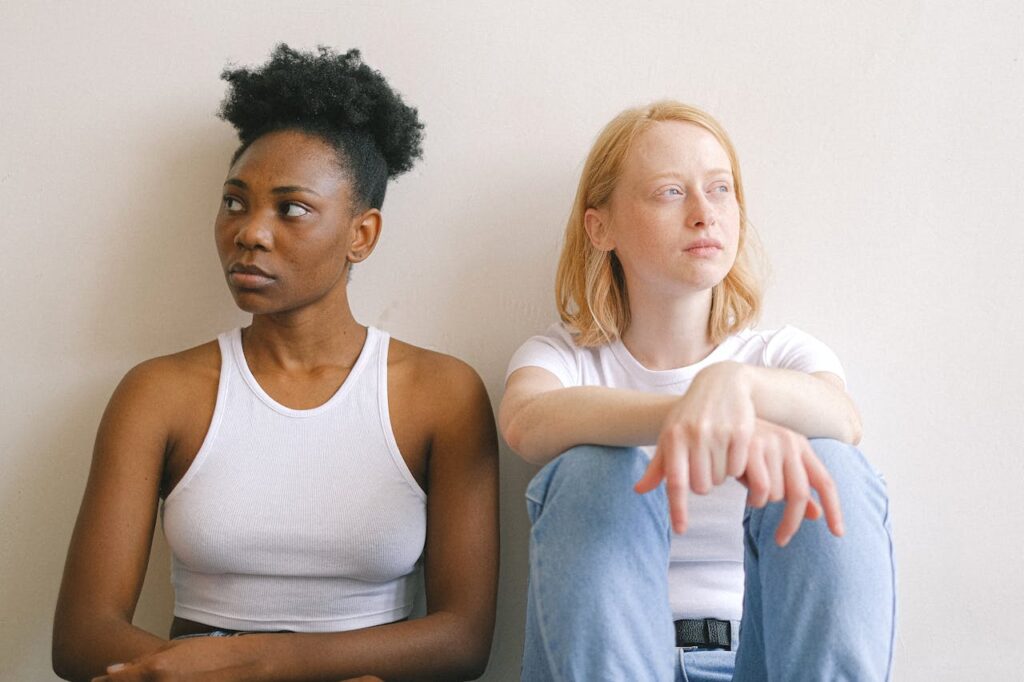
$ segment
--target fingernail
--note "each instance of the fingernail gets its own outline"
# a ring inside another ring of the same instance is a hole
[[[108,673],[112,673],[117,672],[127,667],[126,663],[116,663],[107,667],[106,670]]]

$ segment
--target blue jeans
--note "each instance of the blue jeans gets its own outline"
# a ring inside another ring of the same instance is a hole
[[[710,682],[720,680],[854,680],[861,682],[889,680],[895,629],[895,573],[888,501],[883,482],[857,449],[834,440],[813,439],[812,446],[835,480],[843,509],[845,536],[833,538],[823,522],[805,522],[786,548],[776,546],[773,534],[784,511],[782,502],[747,510],[744,518],[745,568],[744,608],[738,652],[676,650],[667,581],[670,533],[664,486],[643,496],[631,490],[650,460],[638,449],[579,445],[544,466],[527,488],[527,504],[532,523],[526,637],[522,674],[524,682],[621,680]]]

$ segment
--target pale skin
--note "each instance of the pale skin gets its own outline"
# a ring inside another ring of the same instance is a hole
[[[653,459],[634,489],[645,494],[665,482],[672,528],[680,534],[688,528],[687,498],[690,493],[705,494],[731,476],[748,488],[748,504],[755,507],[785,499],[785,511],[775,537],[780,546],[788,543],[804,519],[824,517],[835,536],[843,533],[841,510],[832,479],[811,449],[807,437],[828,437],[856,444],[862,432],[858,413],[838,376],[825,372],[812,374],[728,362],[712,364],[699,372],[683,397],[595,386],[564,387],[552,373],[537,367],[522,367],[510,375],[499,412],[499,426],[510,447],[531,463],[542,465],[573,446],[585,443],[614,446],[657,445]],[[632,320],[622,336],[623,344],[642,365],[653,370],[686,367],[706,358],[716,346],[708,332],[712,287],[722,281],[734,263],[739,241],[740,217],[729,156],[711,132],[691,122],[656,122],[635,140],[607,205],[589,208],[585,215],[586,232],[595,248],[614,252],[623,267]],[[811,488],[819,492],[820,506],[811,495]]]
[[[216,400],[220,358],[216,342],[146,362],[131,370],[115,391],[99,428],[89,480],[70,546],[55,619],[53,653],[55,670],[65,679],[131,682],[146,680],[341,680],[468,679],[479,676],[487,662],[494,622],[498,563],[496,432],[486,392],[474,371],[459,360],[393,340],[388,354],[388,405],[398,447],[417,483],[427,492],[427,533],[424,557],[427,615],[422,618],[339,633],[267,634],[169,641],[134,626],[131,621],[145,574],[158,506],[187,471],[204,438]],[[320,138],[296,131],[268,133],[254,142],[230,168],[215,228],[218,249],[235,302],[254,317],[242,336],[245,358],[262,388],[279,403],[301,410],[325,403],[344,382],[366,339],[366,329],[353,318],[345,287],[350,266],[369,257],[382,230],[381,212],[355,205],[349,180],[334,150]],[[211,631],[210,625],[175,618],[170,635]]]

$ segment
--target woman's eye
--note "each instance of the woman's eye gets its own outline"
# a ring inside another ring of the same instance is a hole
[[[300,217],[309,213],[309,210],[299,204],[289,202],[281,205],[281,214],[287,217]]]
[[[683,196],[683,192],[681,188],[677,187],[668,187],[660,191],[661,196]]]
[[[227,211],[232,213],[242,211],[243,206],[241,201],[234,197],[229,196],[225,196],[223,199],[224,206]]]
[[[728,185],[724,183],[713,186],[712,191],[717,192],[726,193],[730,191],[730,189]]]

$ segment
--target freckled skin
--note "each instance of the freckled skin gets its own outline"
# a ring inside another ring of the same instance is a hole
[[[629,281],[649,287],[683,292],[706,290],[723,280],[735,260],[739,240],[740,212],[732,186],[731,164],[727,153],[709,131],[695,124],[664,120],[654,124],[638,137],[624,161],[622,173],[604,215],[608,224],[608,245],[614,248]],[[697,257],[683,250],[697,238],[714,238],[722,244],[722,250],[712,257]]]

